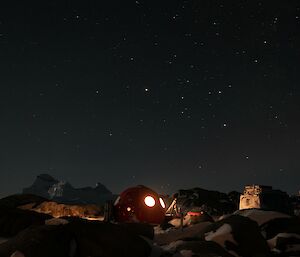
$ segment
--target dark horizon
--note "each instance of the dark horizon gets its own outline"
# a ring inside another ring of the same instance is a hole
[[[116,194],[131,185],[144,184],[161,192],[171,193],[180,188],[199,187],[221,191],[241,190],[245,184],[263,184],[295,194],[300,190],[300,90],[299,86],[300,78],[300,1],[239,1],[193,0],[189,1],[167,0],[160,3],[145,0],[131,1],[66,1],[62,0],[44,1],[29,0],[24,2],[12,1],[0,3],[0,69],[1,73],[0,100],[1,133],[0,168],[0,196],[20,192],[22,188],[30,185],[38,174],[47,173],[59,179],[68,181],[77,187],[92,186],[99,181]]]
[[[124,190],[130,187],[133,187],[139,185],[145,185],[157,191],[158,193],[163,194],[173,195],[177,190],[182,189],[190,189],[194,188],[199,187],[203,189],[217,191],[225,193],[228,193],[232,191],[236,191],[242,193],[244,189],[244,186],[248,185],[252,185],[256,183],[250,183],[242,185],[239,185],[238,187],[227,190],[223,190],[223,191],[217,187],[205,187],[205,185],[197,184],[193,186],[188,185],[185,187],[181,187],[173,189],[171,188],[164,189],[155,187],[155,185],[151,185],[146,183],[131,184],[125,185],[116,191],[112,190],[108,185],[104,184],[100,181],[93,183],[95,184],[91,184],[85,185],[80,183],[73,183],[73,181],[68,180],[61,177],[57,177],[52,175],[53,174],[46,173],[55,179],[57,179],[60,181],[67,182],[71,184],[74,188],[79,188],[90,187],[95,188],[97,183],[99,182],[105,186],[108,190],[112,191],[113,194],[118,195]],[[0,194],[0,198],[2,198],[11,195],[18,194],[22,193],[22,190],[31,186],[34,182],[37,176],[42,174],[37,174],[29,184],[23,186],[20,190],[16,192],[12,191],[7,194]],[[272,186],[274,190],[275,189],[278,189],[288,193],[290,195],[299,195],[300,191],[294,191],[294,192],[286,190],[282,188],[278,188],[275,186],[267,184],[260,184],[258,185],[267,186]],[[111,188],[115,188],[117,187],[113,187]]]

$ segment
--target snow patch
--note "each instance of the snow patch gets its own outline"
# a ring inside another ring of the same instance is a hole
[[[25,256],[22,252],[18,251],[14,252],[11,256],[12,257],[25,257]]]
[[[54,219],[50,219],[45,221],[45,225],[65,225],[69,223],[69,221],[61,218],[52,218]]]
[[[213,241],[217,243],[221,246],[226,250],[226,245],[225,245],[228,241],[236,245],[238,245],[238,243],[234,240],[232,232],[232,228],[229,224],[225,223],[215,231],[211,231],[205,234],[205,240],[208,241]],[[230,251],[228,252],[235,256],[239,256],[234,252]]]
[[[300,252],[300,244],[296,244],[298,245],[288,245],[286,251],[287,252],[293,252],[291,253],[296,252]]]
[[[171,252],[175,252],[177,247],[185,243],[183,242],[185,241],[179,240],[178,241],[172,242],[169,244],[162,247],[163,249],[163,250]]]
[[[230,225],[225,223],[215,231],[211,231],[205,234],[205,240],[208,241],[223,241],[228,240],[228,236],[229,234],[231,238],[232,237],[232,233],[231,235],[232,229]],[[221,246],[225,247],[225,246],[224,242],[222,242]],[[234,241],[233,237],[232,240],[233,241]]]
[[[251,210],[247,210],[237,211],[234,213],[242,216],[247,217],[257,222],[259,226],[271,220],[278,218],[290,218],[291,216],[286,214],[274,211],[270,211],[254,209],[249,209]]]
[[[277,234],[274,238],[267,240],[268,244],[271,250],[272,249],[276,247],[277,239],[280,238],[291,238],[291,237],[295,238],[300,239],[300,235],[293,233],[281,233]]]
[[[4,243],[5,242],[9,240],[6,238],[0,238],[0,244]]]
[[[189,250],[181,250],[180,253],[183,257],[193,257],[194,255],[193,251]]]

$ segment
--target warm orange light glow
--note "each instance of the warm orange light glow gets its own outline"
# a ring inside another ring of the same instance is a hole
[[[153,207],[155,204],[155,199],[151,196],[146,196],[144,200],[145,204],[149,207]]]
[[[159,198],[160,203],[163,208],[165,208],[166,207],[164,202],[162,198]]]

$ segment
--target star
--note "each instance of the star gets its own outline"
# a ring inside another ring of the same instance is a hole
[[[7,16],[0,19],[0,43],[2,48],[1,81],[2,153],[4,157],[3,170],[14,170],[16,178],[20,178],[25,169],[24,181],[46,167],[57,167],[55,173],[62,177],[68,177],[83,186],[100,178],[116,194],[135,183],[150,185],[164,193],[160,188],[167,180],[175,186],[172,190],[202,186],[221,191],[237,189],[244,185],[255,171],[258,181],[267,182],[275,187],[284,186],[286,190],[295,191],[300,177],[295,171],[300,169],[297,153],[300,143],[298,112],[299,108],[300,61],[298,49],[299,42],[300,6],[294,1],[282,1],[278,4],[274,2],[272,8],[262,1],[244,1],[238,5],[226,1],[210,1],[208,5],[198,1],[161,1],[158,6],[154,1],[135,0],[130,2],[123,1],[117,10],[110,1],[81,1],[81,5],[73,4],[62,8],[60,0],[52,0],[50,5],[30,5],[30,15],[19,6],[7,9]],[[0,172],[0,188],[7,192],[16,191],[26,186],[21,179],[15,179],[16,185],[8,185],[10,172]],[[214,183],[213,170],[224,183]],[[278,181],[278,175],[284,173],[286,180]],[[184,176],[183,171],[189,172],[194,179]],[[132,174],[139,174],[138,180],[131,180]],[[87,171],[84,177],[80,169]],[[268,176],[270,170],[275,176]],[[61,163],[61,155],[66,163]],[[204,178],[202,171],[207,171]]]

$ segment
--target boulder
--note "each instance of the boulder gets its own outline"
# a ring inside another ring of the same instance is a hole
[[[203,223],[199,223],[192,226],[186,227],[182,229],[172,229],[163,233],[159,233],[155,234],[155,236],[154,240],[156,244],[161,245],[167,245],[173,242],[175,242],[179,240],[183,240],[187,238],[197,238],[197,239],[201,238],[204,233],[207,229],[208,226],[212,224],[212,222],[201,222]]]
[[[300,256],[300,219],[297,217],[284,217],[272,219],[261,226],[262,233],[267,240],[270,248],[274,252],[279,253],[284,256]]]
[[[217,243],[221,246],[231,254],[237,256],[249,257],[258,256],[269,256],[270,250],[267,243],[265,239],[262,235],[259,227],[257,223],[249,218],[238,215],[232,215],[228,217],[214,223],[207,227],[206,231],[203,233],[202,237],[207,241],[212,241]]]
[[[280,254],[280,256],[300,256],[300,236],[299,234],[289,233],[279,233],[273,238],[268,240],[268,242],[269,246],[274,253]]]
[[[66,225],[69,231],[71,231],[75,236],[77,244],[78,254],[80,257],[93,256],[118,257],[145,257],[150,255],[152,248],[147,241],[134,232],[133,233],[134,229],[131,230],[125,227],[114,224],[102,222],[77,220]]]
[[[49,226],[44,225],[40,226],[37,226],[25,229],[16,236],[15,237],[0,245],[0,256],[3,257],[19,256],[30,257],[71,257],[75,257],[76,251],[76,245],[75,240],[72,234],[62,226]]]
[[[11,237],[16,235],[21,231],[31,226],[36,226],[43,225],[47,219],[51,219],[53,217],[51,216],[46,214],[38,213],[32,211],[22,210],[15,208],[5,208],[1,207],[0,210],[0,237]]]
[[[135,224],[132,228],[130,224],[126,226],[120,226],[116,224],[107,223],[95,221],[91,221],[74,219],[63,225],[43,225],[31,227],[24,230],[13,238],[1,244],[0,245],[0,257],[7,257],[22,255],[26,257],[85,257],[90,256],[95,257],[99,256],[112,257],[146,257],[151,255],[152,247],[149,243],[149,239],[144,239],[139,235],[143,234],[147,236],[148,232],[143,232],[145,228],[139,228]]]
[[[278,218],[290,218],[291,216],[287,214],[274,211],[263,210],[259,209],[246,209],[244,210],[239,210],[234,213],[242,216],[247,217],[254,221],[256,221],[259,226],[260,226],[271,220]]]
[[[9,196],[0,199],[0,207],[7,208],[16,208],[22,206],[28,206],[27,210],[28,209],[35,208],[35,207],[44,202],[48,201],[46,198],[39,196],[31,194],[17,194]]]
[[[272,219],[260,226],[261,231],[264,236],[267,240],[272,238],[279,234],[280,233],[291,233],[300,235],[300,219],[297,217],[280,217],[282,218],[278,218]]]
[[[181,244],[177,247],[176,252],[177,252],[183,256],[181,257],[189,256],[214,257],[235,257],[229,253],[222,247],[218,244],[214,242],[200,241],[185,241],[185,242]],[[189,254],[191,255],[186,255]]]

